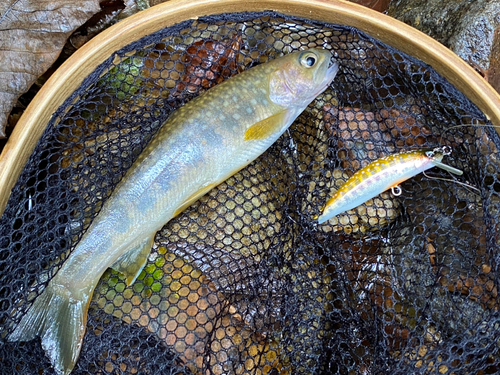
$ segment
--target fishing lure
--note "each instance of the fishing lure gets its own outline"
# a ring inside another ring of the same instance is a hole
[[[359,170],[344,183],[327,202],[322,213],[318,218],[318,223],[323,223],[335,216],[343,212],[356,207],[387,190],[392,189],[393,194],[397,196],[401,194],[401,190],[398,185],[404,181],[424,171],[433,167],[438,167],[457,175],[463,175],[462,171],[442,163],[441,161],[444,156],[451,154],[451,149],[448,145],[430,150],[424,150],[408,151],[395,154],[378,159],[372,162],[365,167]]]

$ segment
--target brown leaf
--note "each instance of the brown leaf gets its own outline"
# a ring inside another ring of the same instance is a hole
[[[181,81],[176,86],[177,90],[172,96],[183,96],[187,93],[195,93],[201,90],[205,90],[217,84],[234,75],[238,72],[236,57],[241,48],[242,38],[240,34],[232,40],[228,39],[220,41],[211,40],[211,39],[197,41],[188,47],[180,59],[182,63],[187,64],[185,74],[181,77]]]
[[[351,1],[367,7],[380,12],[384,12],[388,9],[390,1],[391,0],[349,0]]]
[[[27,91],[37,78],[47,70],[57,58],[68,36],[95,13],[100,9],[98,0],[3,0],[0,4],[0,59],[1,63],[0,68],[0,138],[5,137],[5,128],[8,116],[16,101],[21,94]]]
[[[495,29],[489,60],[489,69],[485,72],[487,81],[491,84],[496,91],[500,93],[500,26]]]
[[[69,41],[72,49],[77,49],[98,34],[121,20],[126,18],[145,9],[149,8],[148,0],[100,0],[101,11],[92,17],[70,37]]]
[[[121,19],[125,18],[150,7],[149,1],[147,0],[124,0],[125,9],[124,9],[118,17]]]

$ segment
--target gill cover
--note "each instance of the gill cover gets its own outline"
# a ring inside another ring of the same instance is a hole
[[[326,50],[313,49],[303,51],[297,55],[294,59],[287,62],[279,69],[278,69],[271,74],[269,80],[269,97],[272,102],[287,107],[294,105],[301,105],[310,103],[315,97],[325,90],[329,83],[332,81],[338,70],[338,64],[332,64],[329,69],[331,53]]]

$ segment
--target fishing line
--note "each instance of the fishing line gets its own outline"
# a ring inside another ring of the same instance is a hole
[[[480,195],[475,192],[481,193],[480,189],[470,184],[459,181],[456,179],[448,179],[440,177],[431,176],[427,175],[424,170],[423,174],[427,177],[431,179],[440,180],[444,181],[451,182],[464,186],[468,191],[480,197]],[[456,125],[449,127],[442,133],[440,135],[442,141],[446,141],[444,137],[447,133],[454,129],[465,127],[481,128],[485,127],[500,128],[500,125],[486,124],[459,124],[461,125]],[[475,191],[468,190],[469,188],[475,190]],[[447,168],[442,168],[445,169]],[[450,172],[452,171],[447,171]]]
[[[496,125],[490,124],[492,125],[484,124],[459,124],[461,125],[456,125],[446,128],[443,133],[440,134],[441,139],[443,140],[445,134],[454,129],[464,127],[470,127],[481,128],[485,127],[500,128],[500,125]]]
[[[456,179],[451,179],[440,177],[435,176],[431,176],[426,173],[426,171],[422,171],[423,175],[430,179],[435,180],[440,180],[442,181],[455,183],[463,186],[470,192],[480,197],[481,190],[478,188],[470,184],[459,181]],[[469,190],[469,188],[477,191],[478,193],[474,191]],[[451,174],[449,171],[448,172]]]
[[[464,124],[456,125],[446,128],[443,132],[438,135],[442,142],[446,142],[449,140],[444,139],[446,134],[455,129],[465,127],[483,128],[484,127],[500,128],[500,125],[486,124],[474,124]],[[427,178],[445,181],[452,182],[468,187],[480,193],[480,189],[470,184],[465,183],[457,180],[458,179],[448,179],[440,177],[429,176],[424,172]],[[458,175],[462,175],[464,173],[462,171],[438,161],[434,161],[436,166],[447,171],[452,174]],[[381,142],[365,142],[365,145],[370,144],[377,148],[383,152],[392,153],[388,149],[392,149],[398,147],[394,145],[390,146]],[[444,153],[447,156],[451,154],[451,146],[444,146],[446,147],[450,147],[450,151]],[[394,195],[400,195],[393,192]],[[357,141],[350,141],[354,143]]]
[[[434,159],[433,162],[434,166],[444,170],[451,174],[454,178],[446,178],[428,175],[424,170],[423,172],[424,176],[432,180],[439,180],[441,181],[455,183],[464,187],[469,192],[481,198],[481,190],[469,183],[459,181],[452,175],[463,175],[463,171],[443,163],[440,161],[435,159],[434,156],[437,152],[441,152],[445,156],[451,155],[453,150],[452,146],[448,145],[442,145],[429,150],[425,153],[428,157]],[[361,152],[368,153],[371,151],[386,153],[390,147],[392,149],[397,149],[396,140],[393,140],[394,145],[388,145],[381,142],[367,142],[360,139],[356,140],[352,140],[342,139],[345,148],[348,152]],[[441,133],[437,135],[437,139],[440,139],[441,143],[449,143],[450,141],[445,139],[445,135],[451,131],[451,130],[463,127],[475,127],[479,128],[484,127],[489,127],[500,128],[500,125],[476,124],[462,124],[449,127]],[[402,190],[400,186],[397,185],[390,188],[393,195],[396,197],[402,195]],[[356,145],[358,142],[362,142],[364,150],[357,149]],[[368,149],[367,145],[371,145],[371,150]],[[388,156],[393,152],[387,152]],[[339,137],[337,141],[341,140]],[[349,145],[352,147],[345,147]]]

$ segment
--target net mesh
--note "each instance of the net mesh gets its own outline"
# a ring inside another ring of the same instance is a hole
[[[266,153],[199,200],[158,232],[147,264],[136,282],[127,288],[121,274],[107,269],[93,294],[83,347],[73,374],[493,374],[500,368],[498,279],[500,182],[499,139],[494,129],[482,127],[449,128],[462,124],[489,124],[481,111],[429,66],[354,29],[270,13],[223,14],[184,22],[127,45],[96,69],[54,115],[15,186],[0,224],[0,369],[2,374],[54,374],[38,339],[28,342],[9,342],[6,338],[60,267],[119,180],[171,112],[205,90],[239,72],[293,50],[315,47],[330,49],[341,68],[331,87],[312,103],[281,138]],[[454,152],[444,161],[465,172],[458,179],[437,168],[402,183],[403,195],[383,194],[319,226],[314,219],[329,196],[358,169],[380,157],[402,150],[450,145]]]

